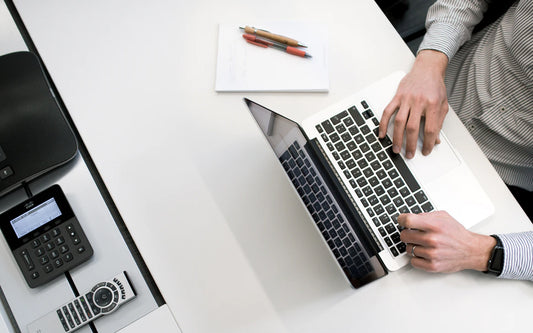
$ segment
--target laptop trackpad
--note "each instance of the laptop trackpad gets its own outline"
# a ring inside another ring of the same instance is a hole
[[[423,156],[421,151],[422,143],[419,139],[416,153],[414,158],[409,160],[406,159],[406,163],[414,173],[419,182],[427,184],[444,175],[459,166],[461,162],[450,145],[445,136],[441,134],[441,143],[435,146],[431,154],[427,156]]]

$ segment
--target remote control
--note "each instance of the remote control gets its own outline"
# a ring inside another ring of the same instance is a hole
[[[43,333],[72,332],[102,316],[107,315],[115,311],[121,305],[136,297],[136,294],[127,277],[125,271],[108,280],[98,283],[90,290],[86,292],[31,323],[27,326],[29,333]]]

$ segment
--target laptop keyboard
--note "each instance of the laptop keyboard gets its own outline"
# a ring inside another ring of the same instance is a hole
[[[359,279],[364,277],[373,271],[372,267],[367,256],[341,211],[327,190],[317,172],[296,140],[283,155],[280,156],[280,160],[287,173],[330,248],[344,271],[355,278]]]
[[[405,251],[406,246],[400,239],[400,232],[397,222],[398,215],[402,213],[415,213],[428,212],[434,210],[433,206],[408,168],[403,159],[392,151],[392,142],[388,136],[383,139],[378,139],[379,122],[365,101],[361,101],[364,111],[359,112],[355,105],[316,126],[317,129],[337,163],[366,210],[378,232],[393,255],[397,256]]]

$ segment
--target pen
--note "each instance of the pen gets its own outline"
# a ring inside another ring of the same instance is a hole
[[[245,33],[249,34],[253,34],[284,44],[295,47],[302,47],[306,48],[307,46],[303,45],[297,41],[291,38],[286,37],[281,35],[274,34],[268,31],[260,29],[256,29],[255,27],[246,26],[243,28],[244,27],[239,27],[242,31],[243,29]]]
[[[305,50],[298,49],[294,47],[281,44],[264,40],[257,38],[257,36],[249,34],[243,34],[243,37],[248,43],[256,45],[264,48],[271,47],[277,48],[286,52],[290,54],[298,56],[307,58],[311,58],[312,56],[304,51]]]

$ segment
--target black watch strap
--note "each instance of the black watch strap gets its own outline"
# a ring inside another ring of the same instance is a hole
[[[498,276],[500,275],[503,269],[504,259],[504,250],[503,245],[499,237],[495,235],[491,235],[497,242],[492,251],[487,265],[487,269],[486,273],[492,274]]]

